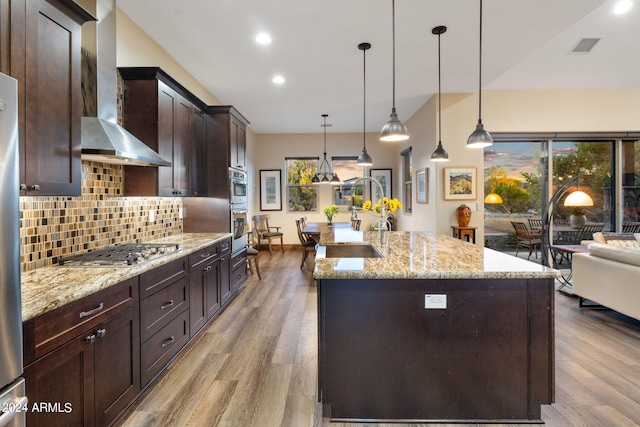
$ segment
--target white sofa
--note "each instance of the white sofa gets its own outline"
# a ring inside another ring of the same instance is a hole
[[[635,238],[630,238],[628,234],[624,239],[620,239],[618,235],[613,234],[603,237],[602,233],[595,233],[594,238],[597,243],[589,244],[589,253],[574,254],[572,267],[573,275],[573,293],[581,297],[592,301],[636,319],[640,320],[640,234],[636,234]]]

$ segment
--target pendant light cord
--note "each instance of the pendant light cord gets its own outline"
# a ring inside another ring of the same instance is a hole
[[[480,34],[479,35],[479,124],[482,120],[481,108],[482,104],[482,56],[482,26],[483,18],[482,20],[483,10],[483,0],[480,0],[480,11],[479,30]]]
[[[392,63],[393,61],[392,70],[392,92],[393,90],[392,97],[392,112],[396,112],[395,95],[396,90],[395,85],[396,74],[395,69],[395,0],[392,0],[392,42],[393,46],[392,51]]]
[[[366,152],[366,49],[362,49],[363,51],[363,148]]]
[[[439,95],[438,102],[438,122],[439,129],[438,127],[439,133],[439,144],[441,144],[441,88],[441,59],[440,44],[441,34],[438,34],[438,91]]]

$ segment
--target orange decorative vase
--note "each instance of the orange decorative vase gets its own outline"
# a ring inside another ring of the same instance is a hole
[[[470,221],[471,215],[471,210],[467,205],[463,204],[456,209],[456,216],[459,228],[460,227],[467,227]]]

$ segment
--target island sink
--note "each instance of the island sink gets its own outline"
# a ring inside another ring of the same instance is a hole
[[[382,258],[383,256],[372,244],[362,244],[346,243],[344,244],[332,244],[326,245],[325,254],[325,258]]]

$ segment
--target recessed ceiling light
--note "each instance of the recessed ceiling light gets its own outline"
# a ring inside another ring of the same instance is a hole
[[[623,14],[627,12],[631,9],[632,5],[633,4],[631,0],[619,0],[615,5],[613,10],[615,14]]]
[[[272,82],[276,84],[283,84],[285,81],[284,77],[280,75],[277,75],[273,77]]]
[[[261,33],[256,36],[256,42],[260,44],[270,44],[272,40],[268,33]]]

